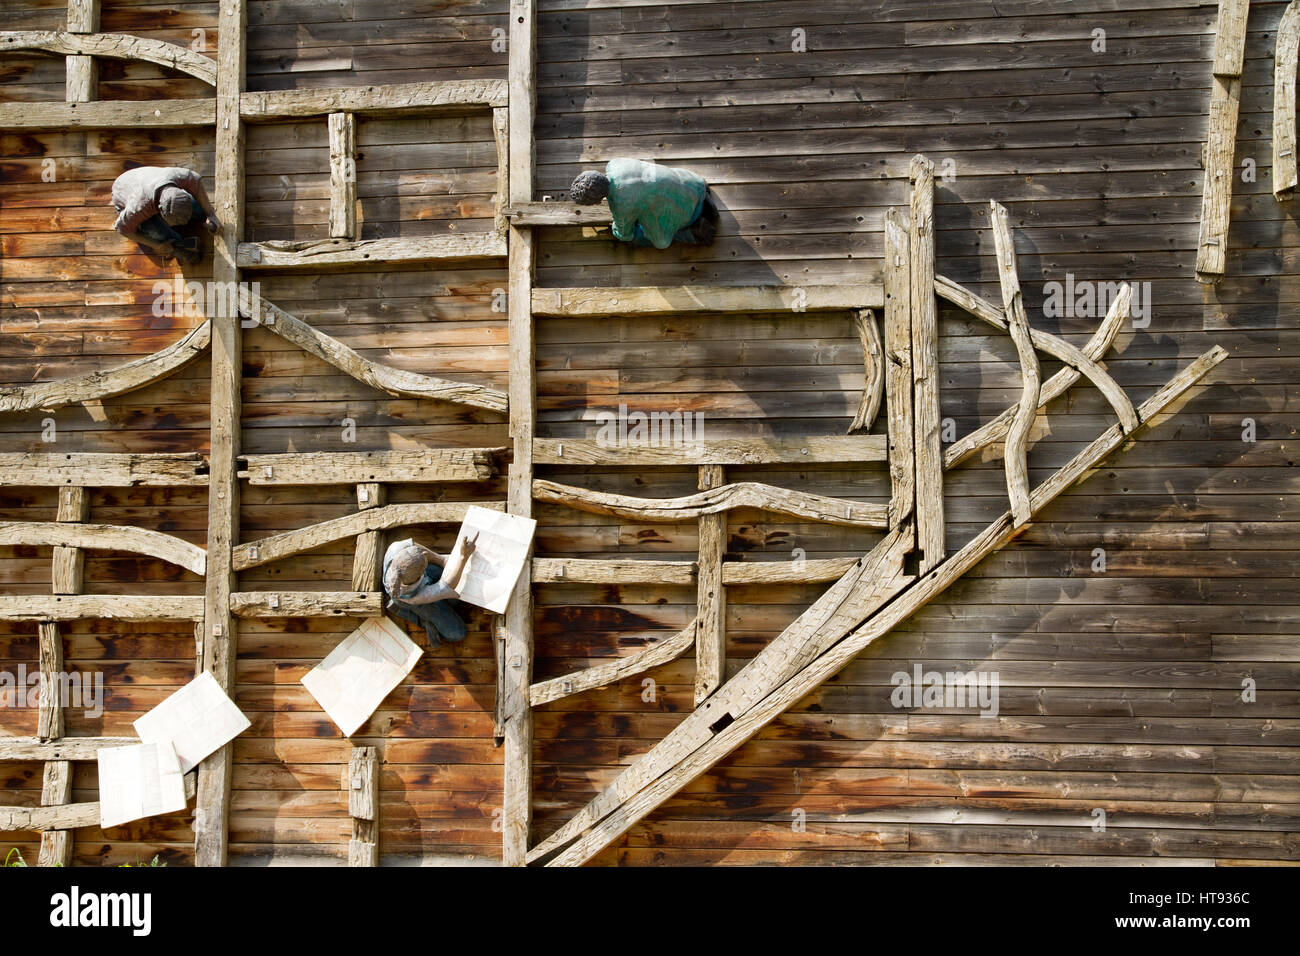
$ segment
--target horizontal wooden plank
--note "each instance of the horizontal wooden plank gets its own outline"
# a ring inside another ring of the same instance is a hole
[[[441,81],[331,88],[308,88],[242,93],[240,101],[241,118],[250,121],[320,116],[335,112],[403,114],[434,111],[453,111],[506,106],[509,88],[504,80],[485,79],[460,81]]]
[[[883,288],[877,284],[858,285],[756,286],[682,286],[541,288],[533,290],[533,313],[537,317],[658,315],[694,312],[795,312],[879,308],[883,306]]]
[[[44,741],[34,737],[0,737],[0,760],[13,761],[48,761],[57,760],[92,761],[96,759],[98,750],[106,748],[134,745],[140,742],[138,737],[66,737],[56,740]]]
[[[246,466],[238,475],[253,485],[323,485],[371,482],[392,483],[432,483],[485,480],[495,472],[495,459],[506,450],[501,448],[431,448],[427,449],[354,452],[323,452],[252,455],[241,456]]]
[[[35,595],[2,595],[0,599],[0,620],[27,621],[57,621],[99,618],[122,620],[157,621],[201,620],[203,616],[203,596],[162,596],[70,595],[55,596]]]
[[[555,465],[666,465],[693,466],[705,464],[737,465],[758,464],[847,462],[884,462],[887,457],[887,441],[884,435],[812,437],[804,439],[703,439],[677,445],[666,443],[657,445],[629,443],[622,445],[597,439],[560,439],[540,438],[534,440],[534,460],[536,464]]]
[[[572,202],[539,202],[519,204],[508,207],[506,213],[511,223],[517,227],[534,226],[610,225],[612,221],[611,215],[607,205],[603,203],[591,206],[583,206]]]
[[[208,463],[205,457],[196,453],[119,453],[0,453],[0,486],[58,487],[63,486],[108,487],[161,486],[206,486],[208,482]]]
[[[31,130],[159,128],[197,126],[215,126],[216,116],[215,99],[172,99],[164,101],[100,101],[77,103],[0,103],[0,129]]]
[[[251,269],[277,268],[304,269],[344,265],[427,262],[452,262],[480,258],[503,258],[507,254],[505,238],[492,233],[465,233],[467,234],[365,240],[329,239],[297,241],[270,241],[259,243],[239,243],[236,262],[240,268]]]
[[[231,613],[240,618],[345,617],[363,618],[383,615],[384,597],[383,592],[348,592],[266,591],[262,592],[232,592],[230,600]]]

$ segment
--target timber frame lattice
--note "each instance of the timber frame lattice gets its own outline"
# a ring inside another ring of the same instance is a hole
[[[0,32],[0,52],[39,51],[67,58],[66,103],[0,104],[0,129],[214,127],[216,139],[213,202],[223,226],[214,241],[213,283],[219,290],[203,323],[160,351],[113,367],[50,382],[0,386],[0,412],[45,410],[122,395],[159,382],[207,351],[212,359],[209,454],[0,454],[0,484],[60,488],[56,522],[0,522],[0,543],[54,546],[53,595],[0,596],[0,619],[37,621],[43,680],[36,738],[0,738],[0,759],[45,761],[41,808],[0,808],[0,830],[41,830],[40,865],[67,865],[72,859],[72,829],[98,824],[99,803],[71,804],[71,761],[94,760],[99,748],[134,743],[134,738],[66,737],[58,699],[47,692],[64,665],[58,621],[90,618],[195,622],[196,673],[209,672],[232,694],[238,621],[243,618],[380,616],[383,531],[412,524],[461,522],[469,502],[386,504],[386,484],[487,481],[497,470],[500,447],[242,456],[240,452],[241,329],[259,325],[358,380],[390,395],[450,402],[505,414],[508,394],[484,385],[446,380],[377,363],[240,284],[241,270],[401,262],[456,263],[506,257],[507,100],[504,80],[456,81],[251,93],[245,90],[246,0],[219,0],[216,60],[166,42],[99,31],[99,0],[70,0],[66,31]],[[491,112],[499,181],[492,232],[444,237],[364,240],[357,234],[356,115],[460,114],[483,110]],[[323,242],[242,242],[244,173],[243,123],[312,117],[328,122],[330,150],[330,239]],[[207,549],[153,530],[87,523],[90,487],[199,485],[208,489]],[[358,511],[352,515],[239,545],[239,479],[254,485],[355,485]],[[205,578],[202,597],[80,595],[86,548],[127,551],[167,560]],[[237,572],[346,538],[356,539],[350,591],[238,591]],[[151,62],[196,78],[216,88],[213,100],[97,102],[95,57]],[[195,863],[226,865],[232,746],[228,744],[185,777],[187,796],[194,799]],[[378,865],[378,754],[374,747],[355,747],[345,780],[353,824],[349,864]],[[504,502],[475,501],[478,506],[501,509]]]
[[[224,227],[216,238],[213,279],[240,291],[176,344],[116,368],[56,382],[0,388],[0,411],[46,408],[119,395],[156,382],[208,350],[213,364],[209,455],[9,455],[6,483],[61,487],[57,522],[0,524],[3,543],[55,543],[53,595],[0,599],[0,617],[39,622],[42,672],[62,669],[58,621],[86,617],[195,621],[198,666],[232,692],[238,620],[249,617],[366,616],[380,613],[380,533],[411,523],[460,521],[467,503],[387,505],[386,483],[481,480],[491,477],[502,449],[431,450],[426,453],[240,455],[241,328],[254,323],[387,394],[455,402],[508,415],[511,446],[507,501],[488,504],[531,517],[535,500],[656,521],[696,522],[700,541],[696,562],[529,560],[497,633],[497,736],[504,741],[503,862],[583,864],[992,553],[1010,543],[1045,505],[1132,441],[1227,355],[1217,347],[1202,355],[1136,408],[1100,364],[1129,312],[1127,288],[1083,349],[1030,326],[1023,307],[1008,212],[995,202],[990,208],[1002,302],[994,305],[935,272],[932,163],[919,155],[911,161],[909,204],[885,219],[883,282],[827,287],[688,287],[533,289],[536,226],[608,221],[607,213],[533,202],[536,38],[536,0],[510,0],[508,80],[252,93],[245,91],[245,0],[220,0],[217,60],[166,44],[99,32],[96,0],[71,0],[67,33],[0,33],[0,49],[43,51],[68,58],[67,103],[0,108],[0,128],[196,126],[215,127],[215,204]],[[663,465],[664,449],[605,449],[592,442],[536,438],[535,321],[551,316],[779,311],[799,295],[801,307],[849,314],[863,347],[864,393],[847,435],[794,441],[730,440],[703,443],[688,456],[672,451],[669,463],[698,468],[698,493],[668,500],[609,495],[536,477],[538,465]],[[243,270],[405,262],[444,263],[505,257],[508,261],[509,393],[378,364],[240,286]],[[357,234],[355,158],[356,115],[490,110],[498,156],[498,191],[492,232],[434,239],[364,240]],[[557,830],[536,841],[532,832],[532,708],[674,660],[693,646],[696,654],[695,711]],[[725,679],[726,586],[766,580],[773,569],[724,561],[726,512],[740,506],[882,532],[880,541],[866,556],[780,568],[781,580],[831,584],[822,596],[729,681]],[[698,608],[691,624],[635,655],[534,684],[532,585],[552,581],[695,584]],[[243,124],[317,116],[328,124],[330,151],[330,239],[311,243],[243,242]],[[939,444],[938,298],[1009,335],[1018,357],[1022,388],[1016,404],[945,449]],[[97,804],[71,805],[70,764],[126,738],[65,738],[58,706],[42,698],[38,738],[4,740],[0,758],[46,761],[42,807],[0,810],[6,828],[43,829],[41,862],[70,860],[70,830],[97,820]],[[88,523],[86,487],[188,483],[208,487],[208,542],[205,550],[156,532]],[[356,513],[257,541],[238,543],[240,479],[252,484],[351,484],[356,488]],[[1105,395],[1118,420],[1052,476],[1031,488],[1026,457],[1034,418],[1082,377]],[[80,596],[82,551],[98,545],[172,560],[205,577],[202,599]],[[947,471],[1001,443],[1010,508],[953,554],[944,551],[943,482]],[[882,506],[752,482],[728,482],[728,466],[818,462],[879,462],[889,467],[890,499]],[[351,590],[333,592],[243,592],[238,572],[344,538],[356,538]],[[148,60],[213,84],[213,99],[139,104],[94,102],[94,59],[98,56]],[[200,765],[194,785],[196,864],[226,864],[232,747],[228,745]],[[354,825],[349,862],[373,866],[378,860],[377,752],[358,747],[347,777]],[[1038,354],[1061,360],[1064,368],[1043,381]],[[886,434],[869,434],[883,408]]]

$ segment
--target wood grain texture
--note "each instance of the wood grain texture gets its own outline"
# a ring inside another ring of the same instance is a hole
[[[0,453],[0,486],[62,487],[71,485],[93,487],[180,486],[202,486],[208,483],[208,464],[205,457],[197,453],[120,454],[104,453],[11,453]]]
[[[285,486],[326,485],[363,483],[441,483],[479,481],[493,476],[496,459],[507,449],[503,448],[432,448],[417,450],[346,452],[311,452],[276,454],[249,454],[241,456],[246,466],[238,475],[252,485]]]
[[[622,445],[598,440],[536,439],[532,447],[536,464],[561,465],[675,465],[696,466],[709,464],[726,465],[783,464],[884,461],[886,453],[886,438],[878,435],[858,435],[799,438],[765,439],[748,438],[692,440],[688,442],[655,444],[632,442]]]
[[[659,315],[690,312],[792,312],[881,308],[883,302],[881,289],[874,285],[783,287],[701,286],[672,287],[560,288],[537,288],[532,292],[533,313],[540,317]]]
[[[240,107],[243,118],[250,121],[313,117],[337,112],[403,114],[499,107],[507,105],[506,83],[498,79],[419,82],[332,88],[305,88],[243,93]]]
[[[230,605],[233,615],[242,618],[292,618],[337,617],[364,618],[382,615],[385,597],[381,590],[363,593],[343,592],[291,591],[235,592],[230,595]]]
[[[67,525],[56,522],[0,522],[0,545],[27,545],[74,549],[97,549],[132,552],[157,557],[202,576],[205,572],[206,555],[203,549],[176,537],[144,528],[98,524]],[[66,590],[55,593],[73,593]]]
[[[909,274],[911,325],[911,357],[913,384],[913,412],[916,515],[916,540],[922,574],[937,565],[945,553],[943,471],[942,462],[938,354],[939,337],[937,304],[934,290],[936,249],[934,229],[934,164],[920,154],[912,157],[909,168],[910,191],[909,244]]]
[[[242,269],[318,269],[334,266],[391,263],[451,263],[474,259],[501,258],[508,253],[501,237],[493,233],[467,233],[455,235],[354,240],[333,238],[314,240],[270,240],[258,243],[240,243],[237,262]]]
[[[149,597],[105,595],[17,596],[2,595],[0,599],[0,620],[19,621],[53,621],[98,618],[141,621],[185,621],[199,619],[203,613],[204,600],[200,597],[174,596]]]
[[[154,102],[108,101],[49,103],[0,103],[0,129],[46,130],[193,127],[215,126],[216,107],[214,98],[202,99],[177,99]]]
[[[897,529],[915,512],[915,458],[914,454],[910,263],[910,247],[908,231],[896,209],[889,209],[884,218],[884,244],[885,254],[884,277],[885,298],[883,342],[886,362],[885,385],[888,440],[888,458],[891,482],[891,494],[888,511],[889,527]]]
[[[1274,82],[1272,175],[1274,196],[1280,202],[1289,202],[1293,197],[1297,182],[1297,123],[1296,118],[1297,68],[1300,63],[1300,4],[1293,0],[1285,10],[1277,28],[1274,58]]]
[[[353,240],[357,238],[356,124],[354,113],[336,112],[328,115],[330,178],[330,192],[329,237]]]

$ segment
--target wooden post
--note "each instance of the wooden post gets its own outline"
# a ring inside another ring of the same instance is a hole
[[[913,396],[912,349],[910,307],[911,302],[909,252],[909,238],[897,210],[889,209],[885,217],[885,262],[884,266],[885,308],[884,334],[886,405],[888,421],[889,468],[892,488],[889,509],[890,528],[900,528],[913,511],[915,498],[912,410]]]
[[[49,621],[38,624],[40,663],[42,682],[38,720],[38,736],[43,740],[56,740],[64,735],[65,729],[63,708],[57,695],[64,666],[61,631],[57,622]],[[54,548],[52,567],[52,592],[57,595],[81,594],[83,586],[84,553],[82,548],[60,546]],[[63,805],[71,801],[72,768],[69,761],[52,761],[45,764],[42,791],[42,806]],[[73,835],[70,830],[47,830],[42,832],[39,859],[41,866],[70,865]],[[84,487],[60,487],[57,520],[64,523],[83,523],[88,517],[89,497]]]
[[[230,613],[230,593],[237,588],[231,553],[239,535],[238,455],[240,448],[240,382],[242,361],[241,324],[234,294],[214,297],[230,305],[226,315],[212,315],[208,526],[204,629],[204,670],[212,674],[224,691],[233,696],[237,645],[236,620]],[[216,214],[222,225],[214,243],[213,282],[226,283],[232,293],[240,280],[235,255],[242,232],[244,179],[243,174],[244,141],[239,102],[245,80],[245,41],[246,13],[244,0],[220,0],[217,87],[216,159],[213,198]],[[195,862],[197,866],[224,866],[227,860],[229,795],[233,747],[228,743],[199,764],[195,818]]]
[[[379,823],[380,790],[379,785],[379,762],[376,747],[353,747],[348,770],[349,812],[352,818],[352,835],[349,845],[349,866],[378,867],[380,838]]]
[[[501,680],[504,741],[503,802],[503,863],[508,866],[523,866],[526,860],[531,824],[532,714],[529,697],[532,675],[533,609],[530,560],[525,564],[504,618],[504,675]],[[508,480],[508,511],[531,517],[536,394],[534,325],[531,306],[535,243],[531,228],[509,227],[508,335],[509,339],[509,415],[513,454]],[[535,0],[511,0],[509,45],[509,204],[531,202],[533,188],[536,32]]]
[[[1217,282],[1225,274],[1226,252],[1234,174],[1234,160],[1249,0],[1220,0],[1212,75],[1207,140],[1204,156],[1205,169],[1200,234],[1195,268],[1198,280],[1207,283]]]
[[[698,519],[698,544],[696,670],[694,700],[697,707],[722,685],[725,675],[726,651],[725,619],[726,613],[726,595],[722,580],[722,566],[726,543],[726,513],[702,514]],[[699,469],[698,486],[701,492],[721,487],[725,484],[725,469],[719,465],[701,465]]]
[[[508,237],[509,221],[506,212],[509,202],[510,180],[509,172],[510,166],[510,119],[510,112],[508,108],[498,107],[492,110],[492,120],[498,167],[497,191],[494,198],[494,229],[499,236]]]
[[[352,591],[371,592],[382,590],[382,536],[380,531],[364,531],[357,535],[352,576]],[[385,486],[379,483],[360,483],[356,487],[358,509],[367,510],[382,506],[386,503]]]
[[[357,185],[355,155],[355,117],[353,113],[337,112],[328,115],[330,172],[330,212],[329,217],[331,238],[357,239]]]
[[[923,574],[937,565],[945,555],[943,486],[938,374],[938,320],[934,287],[936,246],[933,223],[934,165],[922,155],[913,156],[910,167],[911,194],[910,198],[909,262],[911,315],[912,370],[914,390],[913,411],[917,547],[920,552],[920,569]]]
[[[66,71],[65,101],[71,103],[93,102],[97,97],[97,67],[93,56],[76,54],[65,57]],[[67,32],[77,34],[90,34],[98,32],[100,21],[100,0],[68,0]]]

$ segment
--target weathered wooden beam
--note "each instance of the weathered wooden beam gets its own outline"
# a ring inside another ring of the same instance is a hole
[[[51,761],[44,764],[42,790],[42,806],[48,816],[27,821],[29,825],[24,827],[19,820],[15,829],[42,829],[38,861],[40,867],[68,867],[72,861],[73,834],[71,830],[77,826],[92,826],[98,824],[98,804],[91,804],[94,814],[89,823],[82,822],[86,817],[78,814],[72,802],[72,763],[68,761]]]
[[[534,463],[553,465],[660,465],[677,466],[823,463],[832,462],[857,463],[885,461],[887,454],[886,437],[877,435],[857,435],[780,439],[748,438],[693,440],[678,444],[613,444],[599,440],[546,438],[533,441]],[[664,430],[669,429],[669,422],[664,422]]]
[[[1297,184],[1297,150],[1296,87],[1298,62],[1300,58],[1300,0],[1292,0],[1284,11],[1276,32],[1274,67],[1274,96],[1272,177],[1275,198],[1281,203],[1292,200]]]
[[[370,592],[316,592],[312,591],[234,592],[230,595],[230,605],[233,615],[242,618],[352,617],[361,618],[380,616],[384,610],[384,593],[377,590]]]
[[[363,531],[357,535],[351,583],[352,590],[360,592],[373,592],[381,590],[383,547],[383,537],[380,531]],[[364,511],[383,506],[386,502],[386,490],[382,484],[375,482],[357,484],[358,509]]]
[[[532,563],[533,583],[618,584],[659,584],[669,586],[693,586],[696,580],[696,563],[687,561],[625,560],[559,558],[535,558]]]
[[[215,86],[218,66],[212,59],[182,46],[158,40],[125,34],[99,33],[86,34],[58,31],[0,31],[0,52],[38,51],[64,55],[81,55],[150,62],[194,77]]]
[[[1234,158],[1249,0],[1220,0],[1214,59],[1207,139],[1204,156],[1205,173],[1199,241],[1195,268],[1198,280],[1205,283],[1217,282],[1225,274],[1227,240],[1230,221],[1230,208],[1234,176]]]
[[[202,618],[204,601],[201,597],[170,596],[72,595],[47,596],[39,595],[1,595],[0,600],[0,620],[23,621],[50,621],[100,618],[117,620],[166,621],[196,620]]]
[[[208,484],[208,462],[198,453],[160,454],[60,453],[0,453],[0,486],[58,487],[71,485],[91,487],[182,486],[200,486]]]
[[[201,575],[205,574],[206,554],[204,550],[182,539],[149,529],[127,526],[95,524],[68,525],[57,522],[0,522],[0,545],[50,546],[67,550],[94,549],[132,552],[159,558]],[[55,593],[76,593],[76,591],[58,591]]]
[[[533,313],[540,317],[621,316],[656,315],[696,312],[790,312],[873,309],[883,306],[883,291],[879,285],[758,286],[712,286],[590,287],[534,289],[532,295]]]
[[[908,583],[900,595],[861,616],[864,623],[847,638],[830,643],[763,697],[752,701],[740,713],[730,710],[731,721],[705,735],[698,732],[700,710],[686,719],[672,734],[618,778],[631,777],[654,753],[676,737],[675,762],[664,768],[662,761],[618,790],[618,780],[601,795],[612,794],[592,812],[579,813],[580,826],[563,826],[564,839],[543,841],[534,852],[533,859],[573,838],[573,842],[551,861],[551,865],[575,865],[585,862],[672,795],[755,734],[770,721],[840,670],[869,644],[896,627],[986,557],[1012,540],[1019,531],[1008,511],[933,571]],[[1106,431],[1031,494],[1032,507],[1035,512],[1084,476],[1129,439],[1118,424]],[[1144,425],[1227,356],[1217,346],[1185,368],[1140,407],[1138,416]],[[704,706],[706,722],[722,711],[711,706],[744,671]]]
[[[66,59],[66,79],[65,100],[70,103],[94,101],[97,97],[97,67],[93,57],[85,55],[68,55]],[[68,0],[67,32],[75,34],[96,34],[100,28],[100,0]]]
[[[397,396],[433,399],[467,405],[493,411],[506,411],[508,399],[505,392],[477,384],[456,382],[392,367],[366,359],[348,346],[261,298],[245,286],[240,285],[239,292],[241,306],[249,315],[256,316],[265,328],[367,385]]]
[[[56,844],[68,844],[69,830],[81,827],[97,826],[99,822],[99,802],[90,803],[53,805],[37,807],[0,807],[0,831],[27,830],[42,830],[40,866],[68,865],[68,861],[56,859],[60,848]],[[51,773],[58,775],[59,771],[50,768],[71,766],[66,760],[46,764],[47,779]],[[51,862],[46,862],[47,836]],[[65,771],[63,775],[66,781],[69,776]],[[70,785],[64,789],[70,790]]]
[[[502,502],[483,501],[479,502],[429,502],[394,504],[361,511],[294,530],[273,535],[235,547],[232,553],[232,566],[235,571],[243,571],[366,532],[426,523],[460,523],[470,505],[502,511]]]
[[[920,552],[920,567],[923,574],[938,564],[945,553],[943,481],[938,364],[938,313],[934,288],[936,251],[934,231],[934,165],[919,153],[911,159],[910,168],[909,269],[912,349],[914,453],[917,548]]]
[[[618,560],[562,558],[535,558],[533,562],[533,582],[553,584],[637,584],[671,586],[693,586],[697,579],[697,564],[692,561],[664,561],[644,559]],[[834,558],[830,559],[766,561],[730,561],[722,563],[722,581],[723,585],[821,583],[840,579],[854,564],[857,558]]]
[[[244,269],[314,269],[345,265],[427,262],[455,262],[484,258],[504,258],[507,254],[506,241],[494,233],[466,233],[462,234],[359,240],[344,239],[267,241],[239,243],[237,264]]]
[[[357,182],[355,152],[356,125],[354,114],[342,112],[329,113],[328,124],[330,175],[330,200],[329,223],[331,237],[352,240],[357,238]]]
[[[86,488],[77,486],[60,487],[55,523],[43,525],[52,534],[43,542],[53,546],[52,577],[52,590],[54,594],[76,594],[82,591],[84,576],[84,550],[76,539],[80,530],[79,525],[87,520],[89,513],[89,495]],[[37,525],[24,522],[17,525]],[[71,541],[66,532],[72,532]]]
[[[211,322],[206,321],[172,344],[157,352],[110,368],[54,381],[29,384],[0,386],[0,413],[39,409],[53,409],[72,404],[110,398],[151,384],[191,362],[209,346]]]
[[[508,239],[510,222],[506,211],[509,200],[510,179],[509,174],[509,110],[506,106],[492,109],[492,121],[497,164],[497,187],[494,196],[494,231],[504,239]]]
[[[883,346],[873,310],[854,310],[853,315],[863,352],[864,370],[864,390],[856,413],[847,431],[849,435],[864,434],[869,432],[878,414],[883,395],[884,381],[884,369]]]
[[[507,866],[524,866],[531,831],[533,722],[530,700],[533,660],[533,603],[531,550],[503,618],[503,670],[497,673],[504,748],[503,769],[503,863]],[[508,511],[531,518],[536,416],[535,330],[532,306],[534,270],[534,236],[528,228],[509,227],[508,306],[510,417],[509,429],[513,444],[513,460],[508,473]],[[531,201],[535,168],[536,55],[537,51],[536,0],[510,0],[508,85],[509,125],[509,205]]]
[[[722,579],[722,569],[727,543],[725,506],[712,508],[706,505],[696,510],[698,535],[696,661],[694,700],[696,707],[710,696],[724,681],[726,667],[726,593]],[[693,497],[724,495],[744,485],[726,486],[725,468],[720,465],[701,465],[698,474],[698,484],[701,494]],[[759,486],[764,494],[774,490],[767,486]]]
[[[88,737],[64,737],[56,740],[44,741],[34,737],[0,737],[0,761],[52,762],[57,761],[96,761],[98,750],[111,747],[135,745],[141,743],[137,737]]]
[[[216,119],[215,99],[187,99],[159,101],[122,101],[11,103],[0,104],[0,129],[13,130],[109,129],[214,126]]]
[[[203,649],[203,668],[227,694],[233,695],[238,643],[237,621],[230,613],[230,594],[237,589],[237,578],[231,562],[233,545],[239,538],[240,489],[237,475],[241,438],[242,323],[232,295],[221,295],[211,318],[210,452],[211,474],[208,501],[207,574],[205,579]],[[217,113],[213,202],[221,227],[215,236],[212,281],[227,290],[240,288],[236,252],[244,231],[244,131],[240,116],[240,98],[245,85],[247,0],[218,0]],[[225,866],[229,837],[227,825],[232,775],[232,746],[228,743],[200,762],[194,825],[196,866]]]
[[[889,209],[884,217],[884,322],[885,380],[889,471],[891,479],[891,497],[889,505],[889,523],[892,528],[900,528],[913,513],[915,502],[913,404],[910,268],[910,244],[908,231],[896,209]]]
[[[495,474],[497,458],[505,452],[506,448],[427,448],[429,449],[355,452],[315,452],[242,455],[246,467],[238,473],[252,485],[334,485],[366,482],[397,483],[428,483],[481,481]]]
[[[505,212],[511,224],[521,227],[586,225],[610,225],[612,221],[610,210],[605,203],[593,206],[584,206],[568,202],[527,202],[510,205]]]
[[[530,704],[535,707],[568,696],[611,684],[623,678],[669,662],[682,655],[696,641],[698,618],[670,638],[655,643],[640,651],[566,675],[533,684],[530,690]]]
[[[1012,514],[1017,527],[1028,521],[1031,515],[1027,457],[1028,439],[1039,404],[1041,377],[1037,354],[1034,348],[1019,283],[1015,251],[1007,210],[997,202],[990,200],[990,224],[993,232],[998,270],[1008,331],[1016,349],[1022,383],[1022,391],[1017,410],[1008,428],[1004,448],[1004,466]]]
[[[656,499],[601,492],[540,479],[533,482],[533,498],[588,512],[653,522],[683,522],[721,514],[737,508],[751,508],[788,516],[844,526],[879,528],[887,528],[888,518],[885,506],[785,489],[759,482],[713,483],[700,493],[676,498]],[[701,469],[722,469],[720,465],[702,465]]]
[[[339,112],[368,114],[451,113],[507,106],[507,83],[498,79],[481,80],[443,81],[333,88],[312,88],[244,93],[241,100],[241,114],[245,120],[252,121],[319,116]]]
[[[352,834],[349,846],[349,866],[378,867],[380,837],[379,760],[376,748],[369,746],[354,746],[348,768],[348,789],[349,811],[352,821]]]

